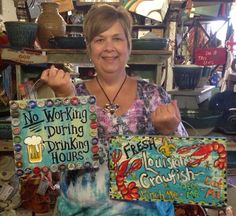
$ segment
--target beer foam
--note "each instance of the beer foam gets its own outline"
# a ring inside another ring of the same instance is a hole
[[[27,137],[24,141],[25,144],[28,145],[37,145],[41,143],[42,143],[42,138],[40,136],[36,136],[34,135],[30,137]]]
[[[40,136],[36,136],[34,135],[30,137],[27,137],[24,141],[25,144],[28,145],[33,145],[36,147],[37,153],[39,150],[39,144],[43,143],[42,142],[42,138]]]

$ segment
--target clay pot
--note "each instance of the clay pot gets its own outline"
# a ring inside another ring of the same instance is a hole
[[[49,38],[57,36],[64,36],[66,33],[66,23],[63,18],[59,13],[58,9],[59,5],[57,3],[53,2],[42,2],[41,4],[42,8],[42,12],[39,16],[37,20],[38,26],[38,31],[37,35],[39,44],[41,48],[52,48],[48,41]]]

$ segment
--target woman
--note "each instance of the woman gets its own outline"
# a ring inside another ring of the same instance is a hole
[[[108,147],[108,138],[114,134],[166,134],[187,135],[185,130],[180,122],[180,115],[176,102],[171,102],[167,94],[161,87],[127,76],[125,69],[131,50],[131,38],[132,20],[128,12],[121,7],[116,8],[108,5],[94,6],[89,11],[84,21],[84,31],[88,52],[96,70],[96,78],[80,83],[74,87],[70,80],[69,74],[52,66],[51,68],[43,71],[41,78],[55,91],[56,95],[60,97],[78,95],[95,95],[97,99],[97,108],[98,134],[100,141],[100,166],[98,171],[91,170],[84,173],[80,171],[69,171],[63,174],[61,186],[62,195],[58,198],[57,207],[57,215],[110,215],[173,215],[173,204],[161,202],[153,203],[138,201],[118,201],[109,199],[108,195],[109,189],[109,173],[107,165]]]

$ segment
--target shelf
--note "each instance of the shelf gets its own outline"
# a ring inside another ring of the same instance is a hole
[[[90,60],[86,50],[72,49],[54,49],[32,50],[28,49],[22,50],[16,50],[8,48],[4,48],[2,51],[2,59],[19,63],[24,64],[54,63],[56,64],[69,63],[90,63]],[[140,64],[157,65],[161,65],[172,55],[172,51],[162,50],[132,50],[130,58],[128,64]]]
[[[111,4],[116,6],[121,5],[121,2],[119,1],[91,1],[93,0],[89,1],[83,1],[77,0],[76,3],[76,7],[83,6],[92,6],[90,5],[97,3],[95,4],[102,3]]]
[[[135,65],[156,65],[156,78],[155,82],[158,84],[161,84],[161,80],[162,72],[161,74],[162,66],[168,58],[172,55],[172,51],[160,50],[133,50],[129,59],[128,64]],[[47,49],[46,52],[47,58],[47,62],[50,63],[55,63],[59,64],[64,63],[86,63],[84,64],[90,63],[90,60],[87,54],[87,50],[77,50],[55,49]]]
[[[45,53],[46,51],[47,61],[49,63],[55,63],[59,64],[64,63],[90,63],[90,61],[86,50],[81,50],[61,49],[44,49]],[[142,64],[155,65],[159,65],[163,64],[165,60],[166,60],[170,57],[172,53],[171,51],[161,50],[132,50],[130,58],[128,64]]]
[[[165,24],[163,23],[158,23],[160,24],[150,25],[139,25],[137,24],[133,25],[133,30],[140,29],[154,29],[165,28]],[[80,31],[80,33],[83,29],[83,24],[67,24],[66,26],[67,32],[74,31],[72,30],[76,31]]]
[[[36,51],[27,49],[28,50],[23,50],[19,51],[10,49],[6,48],[2,50],[2,59],[13,62],[17,64],[28,64],[26,65],[33,64],[48,63],[53,64],[74,63],[87,64],[91,63],[88,55],[86,50],[70,49],[45,49]],[[161,84],[162,68],[163,65],[166,61],[172,54],[172,51],[162,50],[132,50],[128,63],[128,64],[139,65],[156,65],[156,78],[155,82],[158,84]],[[17,73],[19,76],[18,82],[20,79],[20,69],[18,68],[19,72]],[[38,60],[35,63],[34,60]]]
[[[216,86],[205,86],[202,88],[197,88],[193,90],[189,89],[180,90],[176,89],[167,92],[171,95],[172,99],[176,99],[178,101],[178,105],[180,109],[185,109],[196,110],[200,108],[199,105],[208,99],[212,96],[212,92],[215,87]]]
[[[208,24],[209,22],[218,21],[223,21],[228,22],[230,19],[227,17],[220,17],[204,16],[195,16],[195,17],[190,19],[185,22],[184,23],[185,26],[193,26],[193,23],[196,21],[202,24]],[[180,24],[179,25],[180,27]]]
[[[149,25],[133,25],[133,30],[136,29],[152,29],[165,28],[166,27],[164,23],[159,23],[161,24]]]

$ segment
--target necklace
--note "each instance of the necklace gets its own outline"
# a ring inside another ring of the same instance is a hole
[[[121,90],[125,83],[127,79],[127,73],[125,77],[125,78],[117,92],[112,101],[111,101],[103,88],[100,83],[96,75],[96,80],[103,93],[106,97],[109,103],[105,104],[104,109],[110,113],[110,114],[114,114],[117,110],[119,107],[120,106],[116,103],[115,102],[116,99]]]

